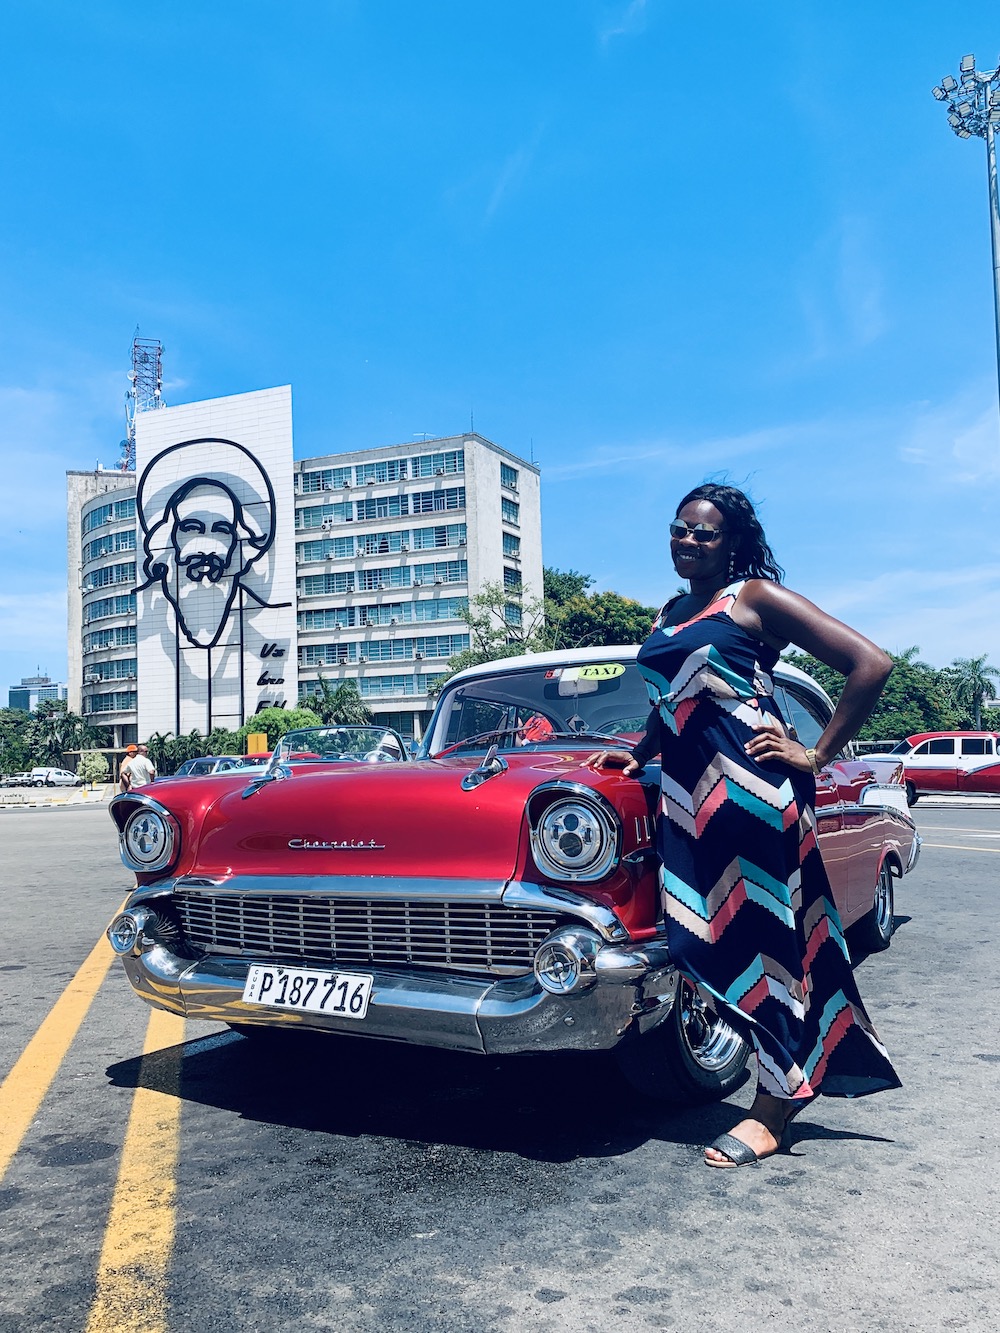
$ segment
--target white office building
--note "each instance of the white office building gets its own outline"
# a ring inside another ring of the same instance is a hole
[[[263,706],[307,703],[322,676],[333,686],[351,678],[378,721],[419,738],[430,714],[429,689],[451,656],[470,645],[461,612],[469,597],[491,584],[503,589],[504,615],[512,628],[519,625],[525,602],[543,595],[539,468],[474,433],[292,461],[291,389],[284,387],[146,412],[137,417],[137,472],[69,472],[69,707],[112,730],[115,745],[150,735],[238,727]]]

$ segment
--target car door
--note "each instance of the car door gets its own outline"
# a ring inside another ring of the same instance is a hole
[[[1000,791],[1000,758],[994,736],[961,737],[957,788],[964,791],[989,793]]]
[[[955,791],[958,785],[956,755],[956,740],[952,735],[931,738],[919,744],[904,762],[906,779],[913,783],[918,792]]]

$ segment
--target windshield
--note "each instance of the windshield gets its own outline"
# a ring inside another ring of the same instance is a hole
[[[616,738],[631,744],[644,733],[650,708],[645,684],[634,662],[610,659],[606,662],[530,668],[477,678],[445,687],[428,734],[424,753],[434,756],[452,747],[484,750],[494,743],[502,750],[580,738],[582,744],[599,737]]]
[[[291,731],[283,736],[274,751],[272,765],[294,763],[367,762],[387,762],[400,761],[406,758],[403,743],[395,732],[381,727],[355,726],[329,726]]]

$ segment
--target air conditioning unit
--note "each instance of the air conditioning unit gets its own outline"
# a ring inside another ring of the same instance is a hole
[[[444,476],[444,468],[438,468],[434,470],[436,476]]]
[[[434,581],[436,585],[442,585],[444,582],[443,578],[437,577]]]
[[[343,481],[343,489],[352,489],[352,483],[348,480]]]
[[[420,578],[414,578],[412,582],[413,582],[413,586],[422,586],[423,580]]]
[[[335,522],[333,517],[325,517],[322,519],[321,526],[322,530],[329,531],[333,529]]]
[[[424,654],[418,651],[414,651],[414,656],[415,660],[423,660]]]
[[[383,582],[379,582],[376,586],[376,590],[382,591],[385,589],[385,585]]]
[[[401,552],[405,553],[409,551],[409,547],[407,543],[401,543],[399,548]]]
[[[389,623],[392,626],[396,626],[398,623],[398,619],[394,617],[391,617]]]

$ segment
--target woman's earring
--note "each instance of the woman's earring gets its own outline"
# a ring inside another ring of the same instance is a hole
[[[734,552],[731,551],[729,559],[728,572],[728,576],[730,580],[733,578],[735,570],[735,557]]]

